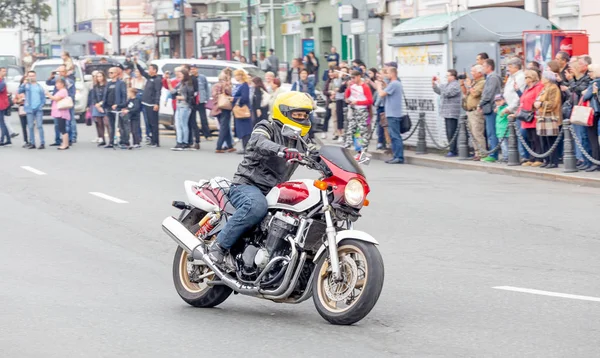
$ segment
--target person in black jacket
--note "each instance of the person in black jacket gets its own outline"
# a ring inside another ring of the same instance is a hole
[[[259,77],[255,77],[251,80],[254,89],[253,94],[251,101],[253,127],[259,122],[267,118],[268,110],[268,106],[262,106],[263,96],[268,95],[266,88],[261,78]]]
[[[127,102],[119,108],[123,115],[119,126],[121,134],[120,140],[121,149],[126,149],[141,148],[140,143],[141,139],[139,130],[140,125],[141,101],[137,95],[137,89],[133,88],[129,88],[127,91]],[[129,137],[130,139],[130,132],[133,136],[133,146],[130,146]]]
[[[124,105],[127,99],[126,96],[126,84],[118,78],[119,72],[118,68],[114,67],[109,69],[108,73],[111,81],[107,83],[104,94],[102,104],[101,104],[108,116],[109,128],[109,143],[103,148],[113,148],[114,144],[114,139],[116,131],[115,125],[118,108]]]
[[[158,67],[154,64],[150,64],[148,67],[148,73],[143,69],[137,61],[137,57],[134,57],[134,62],[141,75],[147,79],[143,95],[141,101],[142,105],[146,107],[145,113],[148,115],[148,121],[151,132],[151,147],[159,147],[159,107],[162,84],[162,76],[158,75]]]

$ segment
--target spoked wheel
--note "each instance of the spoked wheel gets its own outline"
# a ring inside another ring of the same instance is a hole
[[[349,325],[357,322],[364,318],[374,307],[380,295],[384,279],[384,268],[382,258],[375,245],[357,240],[350,239],[341,241],[338,247],[341,275],[340,282],[334,279],[328,255],[324,255],[317,265],[314,274],[318,276],[313,280],[313,300],[316,307],[321,316],[332,324],[343,325]]]
[[[188,253],[184,251],[181,247],[178,247],[174,257],[173,266],[173,279],[175,287],[179,295],[185,302],[195,307],[213,307],[218,305],[225,301],[233,291],[229,287],[220,285],[214,286],[209,286],[208,282],[217,278],[207,265],[194,265],[189,259]]]

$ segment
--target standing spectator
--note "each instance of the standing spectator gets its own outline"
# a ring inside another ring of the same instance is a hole
[[[261,51],[258,63],[258,67],[264,72],[266,72],[270,71],[270,67],[271,67],[269,60],[266,57],[265,53]]]
[[[570,83],[570,80],[566,77],[569,70],[570,55],[566,52],[560,50],[555,57],[555,61],[557,61],[559,66],[559,71],[560,79],[557,81],[560,86],[565,86],[565,89],[561,88],[561,91],[565,91]]]
[[[273,105],[278,95],[284,92],[282,88],[281,87],[281,80],[277,78],[275,78],[272,83],[272,85],[271,90],[272,88],[269,104],[269,115],[270,117],[273,113]]]
[[[600,160],[600,148],[598,138],[598,121],[600,118],[600,102],[598,92],[599,87],[600,89],[600,64],[593,64],[589,66],[589,74],[593,81],[587,89],[582,93],[584,101],[590,101],[590,105],[594,111],[593,125],[587,128],[587,132],[590,144],[592,158],[596,160]],[[600,167],[598,165],[592,164],[584,171],[589,172],[599,171]]]
[[[189,122],[191,109],[195,104],[195,95],[192,81],[190,76],[188,70],[184,68],[180,68],[176,73],[178,79],[178,83],[176,87],[173,87],[172,82],[168,80],[169,90],[176,101],[175,122],[176,129],[177,143],[175,147],[170,149],[181,151],[189,148]]]
[[[269,96],[263,82],[260,77],[255,77],[251,79],[251,84],[253,88],[253,93],[251,102],[252,114],[253,127],[262,120],[267,119],[268,109],[268,100],[267,96]],[[267,105],[263,105],[265,101],[265,97],[267,101]]]
[[[507,64],[507,71],[509,75],[506,84],[505,84],[503,96],[506,102],[506,106],[502,114],[507,115],[515,114],[520,105],[520,95],[525,89],[526,84],[525,81],[525,75],[522,69],[522,63],[520,59],[515,57],[510,59]],[[522,143],[518,140],[518,149],[520,158],[525,159],[529,158],[529,155]],[[521,130],[520,121],[516,121],[516,130]],[[521,136],[526,137],[526,133]]]
[[[229,152],[234,152],[237,150],[233,146],[233,139],[231,133],[231,110],[227,109],[223,109],[216,106],[211,111],[211,115],[218,118],[219,126],[219,134],[216,146],[216,153],[224,153],[223,144],[227,146]],[[220,95],[231,97],[232,93],[232,87],[230,79],[224,70],[219,76],[219,82],[212,86],[212,97],[217,101]]]
[[[134,57],[134,61],[140,74],[147,79],[142,98],[142,104],[146,110],[145,114],[147,114],[149,127],[151,132],[151,147],[160,147],[159,139],[158,115],[162,83],[162,78],[157,73],[159,68],[154,64],[150,64],[148,67],[148,73],[143,69],[137,61],[137,57]]]
[[[562,112],[561,91],[557,84],[557,78],[554,73],[545,70],[542,75],[542,81],[543,87],[542,91],[534,103],[534,108],[537,109],[536,114],[537,118],[536,127],[536,132],[540,138],[543,153],[549,151],[558,138],[559,128],[562,123]],[[559,156],[558,148],[551,153],[549,157],[544,159],[544,164],[540,166],[550,169],[558,167]],[[548,128],[554,129],[555,136],[552,129],[548,134]]]
[[[536,61],[532,61],[527,64],[527,69],[529,70],[533,70],[537,72],[539,78],[541,75],[541,64]]]
[[[339,53],[338,55],[336,47],[331,46],[330,53],[325,56],[329,66],[331,67],[332,66],[336,67],[339,66],[340,58]]]
[[[273,91],[272,85],[275,78],[275,75],[271,72],[266,72],[265,75],[265,87],[268,93],[272,93]]]
[[[65,51],[61,54],[61,58],[66,69],[67,73],[67,75],[70,75],[74,73],[75,68],[74,63],[69,53]]]
[[[29,145],[29,140],[27,132],[27,115],[24,109],[25,103],[25,95],[20,93],[18,91],[14,94],[13,101],[18,107],[18,113],[23,134],[24,143],[22,148],[28,148],[30,144]],[[23,76],[18,87],[22,86],[27,78],[27,76]]]
[[[467,85],[464,80],[460,80],[461,89],[464,96],[463,99],[463,108],[467,111],[468,122],[474,142],[475,154],[473,158],[474,161],[480,161],[482,154],[481,149],[485,148],[485,138],[484,134],[485,126],[485,121],[483,112],[478,109],[485,84],[483,65],[476,65],[471,68],[471,74],[472,78],[471,85]]]
[[[485,61],[489,59],[489,55],[485,52],[481,52],[483,53],[479,53],[476,57],[476,64],[484,67]]]
[[[55,84],[56,80],[60,78],[63,79],[68,93],[74,103],[76,102],[75,97],[76,93],[75,78],[73,73],[69,74],[68,73],[65,65],[61,65],[52,73],[50,77],[46,82],[46,86],[54,86],[53,95],[56,94],[57,90]],[[77,139],[77,134],[76,121],[66,121],[66,130],[69,135],[69,143],[76,143]],[[58,120],[54,122],[55,128],[55,142],[49,146],[57,146],[61,145],[60,141],[60,131],[58,127]],[[74,118],[74,107],[70,109],[70,118]]]
[[[119,73],[118,68],[114,67],[109,69],[108,73],[110,81],[107,83],[102,102],[102,106],[107,114],[109,127],[109,139],[108,143],[104,148],[111,149],[109,148],[114,148],[114,140],[116,132],[116,116],[120,115],[117,110],[124,105],[127,99],[127,92],[125,83],[118,78]]]
[[[241,56],[240,59],[240,63],[245,63],[243,64],[247,63],[247,58],[245,56]]]
[[[362,143],[360,143],[361,148],[367,148],[370,140],[370,135],[367,124],[368,113],[368,109],[373,103],[373,97],[368,85],[363,82],[361,72],[357,71],[353,71],[351,75],[353,79],[353,83],[346,89],[345,96],[347,102],[352,108],[352,116],[349,120],[345,136],[345,148],[351,148],[353,143],[353,139],[355,132],[359,131],[360,133]]]
[[[233,60],[236,61],[240,62],[241,60],[242,54],[241,56],[241,51],[239,50],[235,50],[233,54]]]
[[[256,54],[252,54],[251,57],[251,61],[250,63],[255,66],[257,67],[259,66],[258,59]]]
[[[314,77],[314,81],[315,85],[318,83],[319,71],[319,62],[315,55],[316,54],[312,51],[307,54],[304,60],[304,64],[309,73],[309,76]]]
[[[120,126],[121,136],[121,149],[126,149],[141,148],[140,141],[141,143],[141,137],[138,128],[140,126],[141,102],[137,94],[137,90],[134,88],[129,88],[127,91],[127,102],[123,107],[119,108],[124,115]],[[130,139],[130,132],[133,137],[133,145],[130,146],[129,137]]]
[[[383,89],[385,89],[387,78],[387,66],[382,69],[382,72],[377,73],[375,83],[375,93],[377,94],[377,98],[375,100],[374,106],[376,110],[377,139],[378,141],[376,148],[379,150],[385,150],[387,146],[389,140],[391,145],[391,138],[387,129],[388,125],[387,119],[385,117],[385,97],[378,96],[378,87],[380,83]]]
[[[286,78],[286,83],[291,84],[292,84],[298,81],[300,73],[300,71],[302,68],[302,60],[296,58],[292,60],[291,68],[288,70]]]
[[[196,142],[193,149],[200,150],[200,135],[196,119],[196,110],[200,116],[202,132],[206,140],[209,140],[212,136],[209,126],[206,111],[206,104],[210,98],[210,90],[208,81],[205,75],[199,72],[197,66],[195,65],[191,67],[191,75],[197,95],[197,104],[192,111],[190,122],[190,138],[189,143],[192,144],[194,137]]]
[[[502,155],[503,157],[502,162],[508,162],[508,138],[509,134],[507,128],[508,130],[508,112],[504,111],[507,107],[505,98],[501,94],[495,95],[495,109],[494,111],[496,115],[496,135],[501,144]]]
[[[389,81],[384,90],[382,87],[382,83],[378,81],[378,88],[379,96],[386,99],[385,102],[385,113],[388,123],[388,128],[392,141],[392,146],[393,158],[385,162],[389,164],[404,164],[403,145],[403,140],[400,131],[402,118],[404,115],[403,107],[404,103],[402,83],[398,79],[397,68],[393,67],[386,68],[386,76]]]
[[[494,100],[495,96],[502,93],[502,81],[495,71],[495,65],[494,60],[490,59],[484,60],[484,66],[483,66],[486,76],[485,84],[481,99],[479,106],[479,110],[483,113],[485,120],[485,124],[488,142],[489,150],[494,149],[498,144],[498,140],[496,134],[496,113],[494,113]],[[482,161],[489,162],[495,162],[498,158],[498,151],[491,153]]]
[[[96,75],[93,88],[90,90],[90,94],[92,110],[92,117],[96,125],[97,133],[99,140],[98,148],[106,145],[105,134],[105,130],[109,131],[108,117],[106,111],[102,106],[104,95],[106,89],[107,81],[104,72],[99,71]]]
[[[133,72],[133,76],[131,82],[131,88],[135,88],[137,91],[137,95],[140,100],[142,99],[146,82],[147,81],[141,74],[139,70],[134,67],[135,71]],[[142,105],[142,112],[144,120],[146,141],[149,145],[151,133],[149,124],[148,119],[147,110],[147,106]],[[140,124],[140,130],[139,134],[142,138],[141,128]]]
[[[329,122],[332,116],[333,111],[334,110],[330,107],[335,106],[335,101],[332,89],[333,85],[333,82],[337,76],[336,72],[331,69],[328,73],[328,78],[325,82],[323,89],[323,93],[326,99],[326,109],[324,121],[323,126],[323,132],[320,139],[326,139],[327,137]]]
[[[434,92],[441,96],[440,111],[441,115],[445,120],[446,134],[448,142],[450,143],[458,128],[458,119],[460,115],[461,107],[461,91],[460,86],[457,80],[457,71],[453,69],[449,69],[446,76],[447,80],[447,84],[439,84],[439,78],[434,76],[432,82]],[[449,151],[445,157],[455,157],[457,154],[457,139],[450,146]]]
[[[543,88],[543,85],[540,81],[537,70],[527,70],[525,73],[526,88],[520,98],[520,106],[516,113],[518,118],[522,112],[520,111],[534,111],[533,105]],[[533,119],[531,122],[521,121],[521,126],[526,132],[528,142],[531,143],[532,149],[537,153],[541,153],[541,144],[540,139],[536,132],[536,114],[533,112]],[[542,165],[541,159],[531,157],[530,160],[522,163],[523,166],[529,166],[538,167]]]
[[[346,108],[345,95],[346,90],[348,87],[348,82],[349,71],[348,67],[345,67],[340,70],[337,77],[334,81],[333,86],[334,86],[333,90],[335,93],[335,99],[336,107],[335,105],[336,131],[334,134],[333,140],[338,140],[339,144],[344,142],[344,109]]]
[[[34,125],[37,126],[40,138],[40,144],[38,149],[45,149],[45,140],[43,126],[43,107],[45,103],[45,92],[42,86],[37,81],[35,71],[29,71],[26,78],[26,83],[21,85],[18,90],[20,94],[24,94],[25,99],[24,108],[27,118],[27,125],[29,129],[29,149],[35,149],[35,134]]]
[[[270,56],[268,57],[269,65],[268,71],[274,73],[276,77],[279,77],[278,72],[279,74],[279,59],[276,55],[274,49],[270,49],[269,52],[270,52]]]
[[[70,109],[58,109],[58,103],[62,100],[69,96],[66,87],[66,81],[61,78],[55,80],[55,90],[56,90],[54,95],[47,94],[47,97],[52,100],[51,113],[52,117],[56,119],[58,124],[58,128],[60,133],[62,137],[62,141],[60,146],[58,146],[57,150],[65,150],[70,148],[69,143],[69,137],[67,131],[67,127],[66,122],[71,120]]]
[[[5,118],[5,110],[9,107],[8,92],[6,85],[6,72],[7,72],[5,67],[0,67],[0,146],[9,147],[12,145],[11,138],[6,125]]]
[[[299,79],[293,83],[291,90],[293,91],[297,91],[309,94],[313,100],[316,96],[314,83],[309,77],[309,71],[306,69],[302,69],[300,72]]]
[[[588,56],[582,56],[570,64],[570,69],[566,74],[567,80],[571,81],[567,93],[567,98],[571,101],[571,105],[574,106],[578,104],[582,96],[582,92],[586,90],[592,81],[588,73],[588,67],[591,63],[591,58]],[[590,144],[587,134],[587,130],[585,126],[572,124],[573,127],[585,151],[589,153],[591,151]],[[591,164],[587,158],[583,154],[578,145],[574,145],[577,159],[577,168],[580,170],[586,170]],[[565,118],[570,118],[570,113],[563,113]]]
[[[233,72],[236,80],[239,84],[234,91],[233,107],[237,105],[241,107],[248,106],[249,108],[251,104],[250,99],[249,77],[243,69],[239,69]],[[250,138],[253,128],[251,118],[240,118],[234,117],[236,137],[242,139],[243,150],[238,153],[244,155],[245,153],[246,147]]]

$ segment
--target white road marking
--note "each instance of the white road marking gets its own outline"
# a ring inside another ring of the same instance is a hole
[[[114,202],[120,204],[124,204],[128,203],[128,202],[118,198],[110,196],[106,194],[98,192],[89,192],[89,194],[96,196],[100,198]]]
[[[493,288],[495,289],[511,291],[541,295],[556,297],[573,299],[591,301],[600,302],[600,297],[585,296],[562,293],[547,291],[532,289],[523,288],[508,286],[498,286]]]
[[[21,166],[21,168],[37,175],[46,175],[48,174],[44,172],[29,166]]]

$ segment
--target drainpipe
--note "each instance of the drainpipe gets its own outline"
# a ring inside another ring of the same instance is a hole
[[[541,16],[547,19],[549,19],[549,0],[541,0]]]

